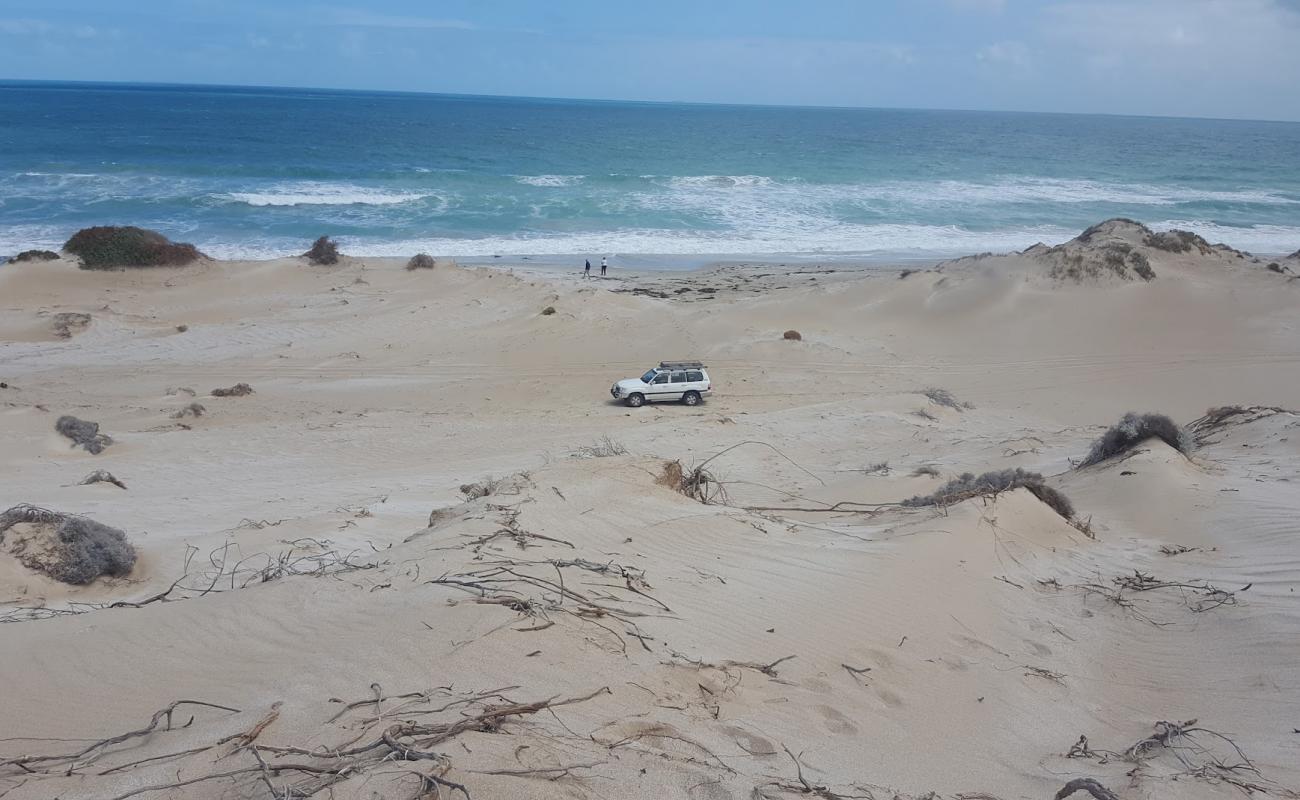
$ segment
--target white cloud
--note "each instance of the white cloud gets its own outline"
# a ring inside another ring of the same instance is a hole
[[[475,30],[476,26],[471,22],[460,20],[379,14],[362,9],[336,8],[329,10],[326,16],[327,23],[338,26],[355,27],[406,29],[427,29]]]
[[[960,11],[976,11],[992,13],[1000,13],[1005,10],[1006,0],[948,0],[949,5]]]
[[[26,19],[0,18],[0,33],[14,35],[30,35],[46,33],[52,31],[54,26],[44,20],[32,19]]]
[[[1032,59],[1030,48],[1022,42],[1016,41],[1007,41],[990,44],[978,50],[975,57],[978,61],[988,64],[1010,66],[1019,69],[1026,69],[1030,67]]]

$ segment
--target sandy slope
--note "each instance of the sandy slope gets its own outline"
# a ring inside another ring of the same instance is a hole
[[[511,702],[596,696],[431,745],[474,797],[717,798],[786,796],[1048,798],[1072,776],[1096,776],[1124,798],[1235,797],[1223,774],[1279,795],[1300,787],[1299,519],[1300,417],[1284,412],[1239,418],[1210,432],[1191,460],[1155,441],[1116,461],[1070,471],[1091,440],[1125,410],[1161,410],[1186,423],[1217,404],[1293,406],[1300,390],[1297,282],[1212,255],[1152,253],[1156,280],[1061,285],[1028,256],[960,262],[908,276],[756,267],[585,281],[573,276],[460,268],[407,274],[396,261],[366,258],[323,270],[293,260],[121,273],[83,273],[66,264],[4,266],[0,280],[0,507],[24,501],[85,514],[126,530],[142,554],[132,578],[72,589],[40,578],[0,553],[1,759],[78,750],[83,744],[11,737],[101,738],[144,726],[155,709],[189,698],[241,709],[178,709],[175,728],[115,746],[66,777],[0,766],[0,796],[102,798],[257,764],[237,743],[98,775],[114,766],[209,745],[253,726],[281,702],[256,745],[337,748],[405,720],[451,722]],[[1096,533],[1091,540],[1024,490],[936,510],[797,511],[843,500],[885,504],[935,488],[939,479],[911,474],[921,464],[952,474],[1021,465],[1052,475]],[[629,409],[608,402],[607,385],[664,357],[707,359],[719,394],[703,406]],[[1114,755],[1151,733],[1154,722],[1193,720],[1236,741],[1257,770],[1190,774],[1212,757],[1240,763],[1228,743],[1200,733],[1213,752],[1156,750],[1139,765]],[[436,762],[386,759],[331,787],[334,798],[413,797]],[[693,463],[746,440],[712,463],[730,503],[704,506],[655,482],[666,458]],[[269,798],[272,791],[257,772],[137,796]],[[52,429],[62,412],[97,421],[117,442],[98,457],[70,448]],[[91,313],[91,326],[67,340],[55,338],[49,317],[64,310]],[[173,601],[97,611],[86,604],[144,600],[188,573]],[[496,494],[466,502],[458,487],[486,476],[510,476]],[[605,435],[627,446],[626,456],[573,457]],[[973,409],[939,408],[918,391],[943,385]],[[1114,581],[1137,571],[1183,587],[1124,589]],[[258,572],[277,564],[328,573],[260,581]],[[75,485],[94,468],[109,469],[129,487]],[[250,382],[250,397],[215,398],[211,388]],[[276,792],[309,778],[287,772],[265,776]],[[372,699],[380,694],[429,693],[344,709],[342,702]],[[201,418],[170,418],[191,401],[207,408]],[[1083,734],[1093,756],[1065,757]],[[1204,580],[1235,595],[1198,593]],[[428,714],[478,692],[491,695]]]

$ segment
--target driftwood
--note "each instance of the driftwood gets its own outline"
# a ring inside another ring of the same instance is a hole
[[[1056,793],[1053,800],[1063,800],[1078,792],[1086,792],[1097,800],[1119,800],[1118,796],[1094,779],[1088,778],[1079,778],[1070,781]]]

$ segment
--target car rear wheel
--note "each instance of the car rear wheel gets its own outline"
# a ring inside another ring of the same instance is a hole
[[[682,400],[685,405],[692,406],[698,405],[701,401],[701,397],[699,393],[695,391],[688,391],[683,396]]]
[[[634,392],[629,395],[626,400],[627,406],[635,408],[640,407],[644,404],[645,400],[644,396],[640,393]]]

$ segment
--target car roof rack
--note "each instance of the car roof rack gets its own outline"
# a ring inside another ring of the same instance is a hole
[[[700,361],[661,361],[659,365],[659,369],[702,369],[705,365]]]

